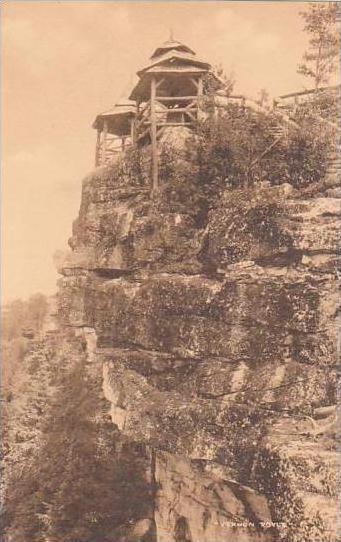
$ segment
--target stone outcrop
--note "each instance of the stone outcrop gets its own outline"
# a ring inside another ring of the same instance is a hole
[[[59,310],[66,325],[94,330],[98,346],[91,352],[96,363],[103,363],[103,388],[111,407],[112,420],[129,438],[147,445],[151,455],[151,474],[156,490],[154,517],[158,542],[278,542],[335,541],[336,505],[336,432],[335,428],[337,332],[336,317],[338,308],[337,277],[339,198],[321,196],[304,200],[288,186],[227,191],[203,227],[199,227],[190,212],[160,212],[144,188],[118,182],[111,168],[98,169],[84,181],[80,214],[75,223],[68,253],[60,266]]]

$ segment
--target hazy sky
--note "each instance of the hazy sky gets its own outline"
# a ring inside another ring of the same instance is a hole
[[[97,112],[108,109],[131,88],[136,70],[144,65],[156,46],[168,38],[171,26],[175,38],[188,44],[202,57],[214,64],[222,64],[226,72],[234,71],[237,79],[236,91],[255,96],[262,87],[275,95],[303,88],[308,85],[295,71],[306,45],[299,12],[304,6],[304,2],[173,2],[58,1],[23,2],[10,0],[2,3],[2,103],[3,119],[2,172],[3,268],[2,287],[4,298],[25,297],[36,291],[51,293],[55,290],[56,274],[51,260],[55,249],[64,249],[79,208],[82,177],[93,168],[95,136],[91,124]]]

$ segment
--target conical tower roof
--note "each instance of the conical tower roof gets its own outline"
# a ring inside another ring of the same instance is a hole
[[[175,40],[171,37],[170,39],[164,42],[158,47],[156,48],[154,52],[150,57],[153,61],[154,60],[159,57],[172,50],[181,52],[182,53],[187,53],[191,55],[195,55],[195,53],[191,48],[184,44],[176,40]]]
[[[222,83],[212,72],[212,67],[206,60],[200,59],[192,49],[186,45],[176,40],[171,36],[169,40],[164,42],[163,44],[156,48],[150,59],[149,63],[137,72],[139,80],[133,89],[129,97],[132,100],[147,101],[150,97],[150,85],[151,79],[157,75],[168,79],[176,77],[181,78],[187,77],[188,78],[200,76],[210,72],[217,81],[218,87],[222,87]]]

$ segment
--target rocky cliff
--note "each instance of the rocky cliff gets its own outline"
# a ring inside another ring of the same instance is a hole
[[[156,491],[154,517],[157,542],[302,542],[336,541],[336,343],[338,222],[341,201],[324,192],[305,199],[288,185],[244,190],[227,190],[204,222],[196,221],[190,208],[172,211],[150,199],[143,185],[130,185],[115,166],[98,169],[84,181],[79,216],[74,224],[70,251],[60,266],[59,309],[65,325],[93,330],[97,343],[91,354],[103,365],[103,388],[111,409],[112,420],[126,436],[147,446],[150,454],[151,476]]]

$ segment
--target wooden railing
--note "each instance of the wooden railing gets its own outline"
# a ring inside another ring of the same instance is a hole
[[[181,96],[177,97],[164,96],[157,97],[154,103],[154,109],[157,131],[159,132],[161,128],[176,126],[192,126],[198,121],[198,96]],[[137,143],[141,141],[149,134],[152,125],[151,112],[151,101],[147,101],[137,113],[135,120],[135,135]],[[185,104],[179,106],[179,102]]]
[[[121,137],[115,136],[107,136],[105,143],[105,149],[102,141],[98,145],[96,153],[96,166],[110,164],[115,158],[123,153],[128,147],[132,145],[132,140],[130,136],[125,136]]]

